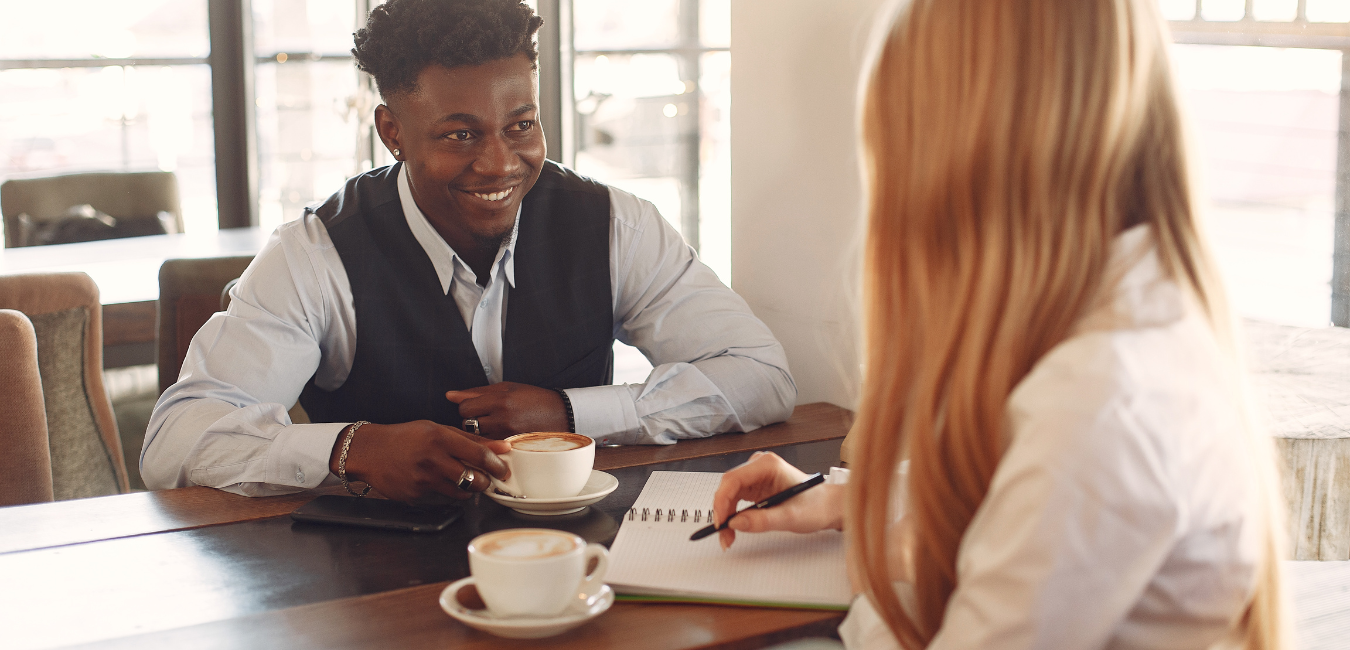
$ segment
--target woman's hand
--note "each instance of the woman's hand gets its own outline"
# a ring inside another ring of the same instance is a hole
[[[734,541],[736,532],[760,532],[776,530],[804,533],[825,529],[842,530],[845,492],[845,485],[822,485],[810,489],[773,508],[745,510],[731,518],[730,527],[719,530],[719,538],[723,549],[729,548]],[[715,521],[720,525],[736,512],[736,504],[742,500],[756,502],[804,481],[808,476],[772,452],[756,452],[746,463],[727,472],[723,477],[714,498]]]

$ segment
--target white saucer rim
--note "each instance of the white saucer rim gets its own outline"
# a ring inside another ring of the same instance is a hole
[[[587,494],[581,494],[571,497],[567,497],[544,499],[521,499],[495,492],[490,489],[484,493],[498,503],[509,506],[518,505],[522,506],[537,505],[547,506],[554,505],[563,505],[592,498],[599,499],[613,492],[617,488],[619,483],[617,479],[606,472],[592,469],[592,476],[598,474],[608,478],[610,482],[608,486]],[[588,483],[592,480],[588,477]]]
[[[525,506],[508,505],[507,507],[517,513],[531,516],[542,517],[551,517],[579,513],[591,504],[585,503],[573,509],[563,505],[563,509],[550,510],[540,509],[531,509]]]
[[[572,614],[565,614],[553,617],[516,617],[508,618],[477,615],[476,610],[469,610],[453,604],[454,595],[461,587],[477,583],[473,575],[449,583],[437,598],[442,610],[455,619],[465,623],[519,629],[531,629],[585,622],[607,611],[615,601],[615,591],[607,584],[602,584],[595,603],[585,611]]]

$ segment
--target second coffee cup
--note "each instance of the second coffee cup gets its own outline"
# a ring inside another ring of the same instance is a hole
[[[514,435],[505,439],[512,449],[501,457],[511,470],[510,478],[505,481],[492,478],[493,487],[514,496],[530,499],[545,499],[574,497],[580,493],[590,477],[594,461],[595,445],[593,439],[583,435],[565,432],[537,432]]]
[[[570,606],[593,597],[602,589],[608,554],[601,544],[588,544],[579,536],[560,530],[524,528],[497,531],[478,536],[468,546],[470,568],[479,594],[489,610],[500,616],[550,617],[560,615]]]

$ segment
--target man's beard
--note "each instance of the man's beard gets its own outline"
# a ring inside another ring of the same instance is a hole
[[[502,248],[503,244],[507,242],[514,228],[514,223],[511,228],[497,234],[489,235],[484,235],[476,233],[471,233],[475,245],[480,252],[494,254]]]

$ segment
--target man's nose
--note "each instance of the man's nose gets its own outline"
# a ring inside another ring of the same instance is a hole
[[[473,169],[476,173],[486,176],[503,177],[512,175],[520,168],[521,162],[510,141],[500,133],[496,135],[484,138],[482,148],[474,162]]]

